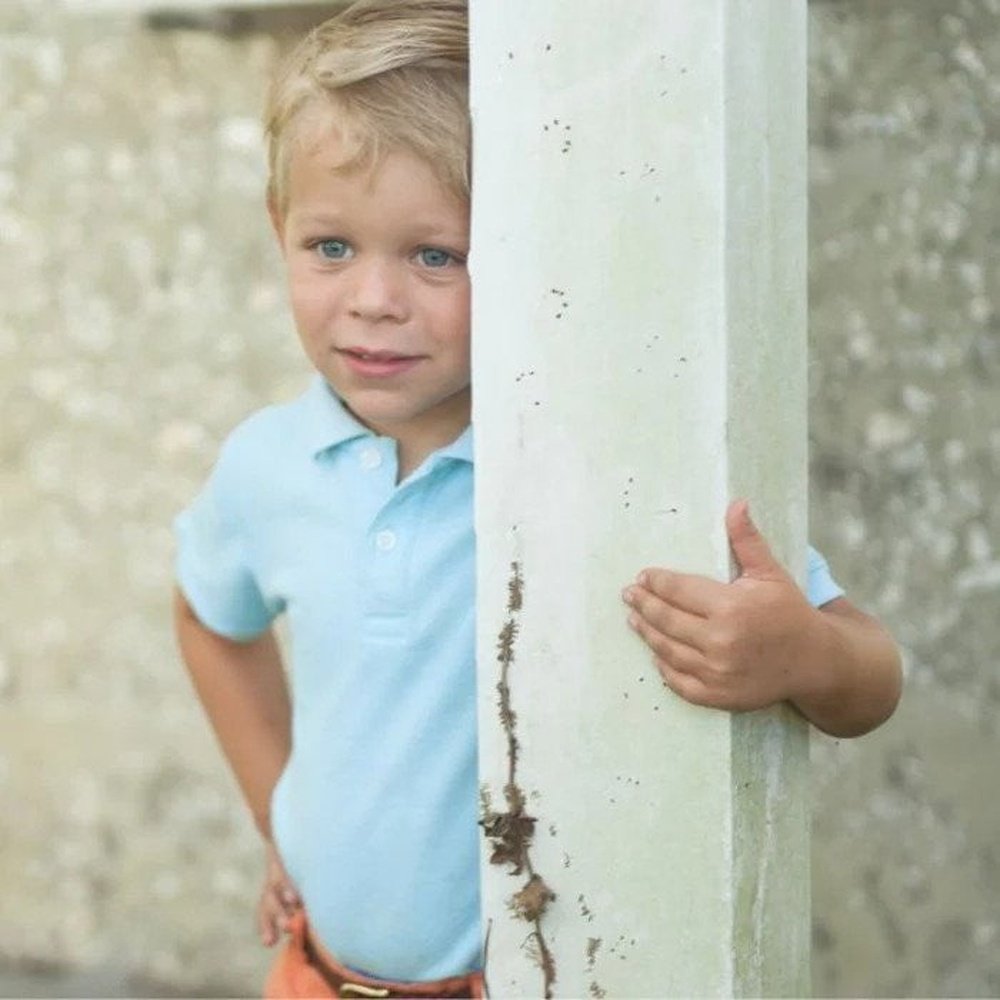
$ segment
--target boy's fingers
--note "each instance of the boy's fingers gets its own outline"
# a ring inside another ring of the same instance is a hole
[[[727,585],[703,576],[677,573],[661,568],[647,568],[638,575],[637,583],[650,591],[664,601],[689,613],[703,617],[708,617],[725,593]]]
[[[270,947],[276,942],[278,935],[273,916],[266,903],[262,900],[258,907],[257,920],[259,937],[264,946]]]
[[[656,664],[666,686],[686,701],[699,706],[735,713],[742,713],[755,710],[774,703],[774,699],[769,699],[752,690],[717,682],[718,678],[695,671],[689,672],[678,668],[675,662],[657,658]]]
[[[657,632],[664,636],[675,640],[700,652],[705,648],[707,620],[701,617],[667,603],[656,595],[640,586],[632,586],[623,591],[623,598],[628,605],[633,608],[635,613]]]
[[[691,673],[699,673],[704,664],[704,658],[698,651],[682,643],[665,636],[643,619],[640,615],[633,613],[629,618],[629,624],[642,638],[653,652],[656,658],[670,663],[678,672]]]
[[[277,941],[282,933],[287,933],[290,925],[290,918],[302,904],[295,892],[287,887],[270,885],[265,888],[258,906],[258,928],[262,942],[269,947]],[[292,901],[286,902],[286,894]]]
[[[704,707],[715,708],[723,708],[722,699],[694,673],[687,673],[677,669],[673,664],[658,658],[656,664],[665,684],[672,691],[688,703]]]
[[[294,908],[293,903],[286,895],[286,890],[281,885],[273,884],[266,889],[266,895],[270,912],[276,916],[282,916]]]

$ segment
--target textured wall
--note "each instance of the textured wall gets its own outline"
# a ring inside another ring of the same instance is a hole
[[[0,421],[0,587],[0,802],[0,993],[24,995],[27,972],[80,970],[50,987],[53,994],[253,993],[267,957],[250,934],[259,863],[254,837],[177,662],[168,625],[172,515],[195,491],[225,430],[253,407],[291,393],[305,374],[283,308],[283,293],[261,203],[262,172],[256,119],[275,44],[270,36],[146,31],[129,20],[69,18],[50,0],[0,2]],[[903,706],[889,727],[859,742],[816,741],[815,980],[822,994],[1000,994],[998,805],[993,766],[1000,748],[996,726],[1000,512],[991,496],[1000,462],[1000,333],[996,195],[1000,168],[1000,1],[921,0],[905,4],[829,0],[812,4],[812,335],[813,536],[854,598],[886,620],[905,646],[910,681]]]
[[[1000,633],[1000,505],[1000,254],[1000,4],[995,0],[929,0],[898,4],[869,1],[813,4],[812,85],[812,537],[828,554],[853,597],[886,620],[905,648],[909,682],[901,709],[889,726],[854,745],[816,739],[815,900],[815,979],[823,993],[898,995],[1000,995],[1000,799],[997,788]]]
[[[0,638],[0,886],[0,956],[13,967],[24,960],[101,967],[124,994],[217,984],[222,993],[251,991],[262,967],[263,951],[251,938],[251,902],[258,880],[257,845],[175,655],[168,619],[172,548],[170,520],[200,482],[226,429],[262,401],[288,393],[303,371],[282,307],[283,290],[263,211],[258,114],[275,43],[265,36],[232,40],[194,31],[150,33],[126,19],[68,18],[47,0],[5,0],[0,5],[0,269],[4,284],[0,321],[3,629]]]

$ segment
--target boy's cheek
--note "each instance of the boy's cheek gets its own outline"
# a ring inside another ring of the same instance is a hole
[[[309,343],[323,339],[329,339],[329,328],[330,308],[320,290],[310,283],[302,282],[290,287],[289,291],[292,316],[297,330],[304,341]]]

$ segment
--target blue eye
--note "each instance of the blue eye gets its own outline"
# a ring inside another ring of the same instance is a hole
[[[344,241],[336,239],[326,239],[318,242],[315,246],[321,257],[327,260],[344,260],[349,256],[351,251],[349,246]]]
[[[432,268],[440,268],[444,267],[455,258],[448,252],[438,248],[428,247],[419,249],[418,254],[420,262],[425,266]]]

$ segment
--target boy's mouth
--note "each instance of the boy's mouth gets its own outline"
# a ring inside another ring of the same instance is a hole
[[[389,351],[377,350],[368,350],[356,347],[335,349],[343,357],[353,372],[368,377],[383,377],[398,374],[414,366],[423,358],[419,355],[407,355]]]

